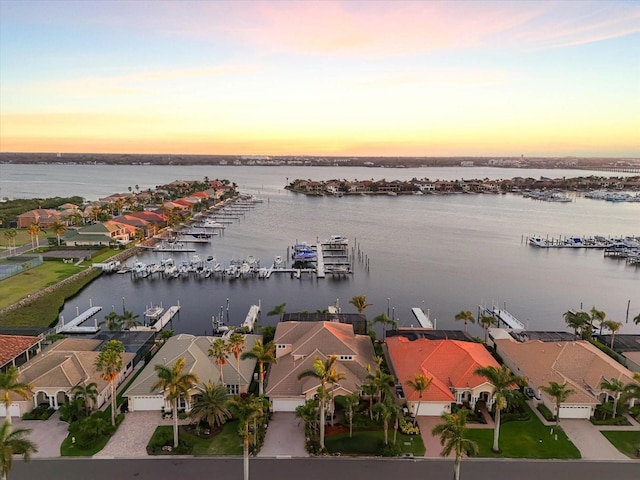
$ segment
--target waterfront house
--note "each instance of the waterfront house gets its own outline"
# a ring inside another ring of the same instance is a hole
[[[309,377],[298,380],[298,375],[302,372],[313,369],[313,363],[318,358],[324,362],[332,355],[337,356],[336,367],[338,371],[344,373],[345,378],[336,385],[331,387],[335,396],[359,392],[369,373],[367,367],[375,364],[375,355],[371,338],[367,335],[355,335],[353,325],[335,322],[322,321],[318,322],[278,322],[274,339],[277,363],[270,366],[265,393],[272,403],[274,411],[294,412],[296,408],[315,396],[320,385],[318,379]]]
[[[102,223],[96,223],[92,225],[85,226],[78,229],[71,229],[66,231],[62,238],[67,245],[74,246],[88,246],[92,245],[107,246],[117,243],[123,244],[130,242],[130,234],[125,226],[116,222],[110,221]]]
[[[478,367],[500,366],[481,343],[457,340],[420,338],[411,339],[404,336],[393,336],[386,339],[389,363],[399,382],[407,402],[407,407],[413,416],[438,416],[444,413],[450,413],[452,404],[467,404],[471,409],[475,408],[478,401],[483,401],[490,410],[492,406],[494,387],[486,378],[474,373]],[[420,400],[418,393],[409,386],[408,382],[413,380],[415,376],[421,374],[434,380]]]
[[[42,229],[50,228],[55,222],[60,220],[61,216],[61,212],[50,209],[34,209],[17,216],[17,228],[26,228],[33,224],[38,224]]]
[[[18,367],[27,362],[32,357],[38,354],[41,350],[42,338],[35,336],[11,335],[0,335],[0,371],[5,371],[12,366]],[[2,415],[1,410],[0,415]]]
[[[544,341],[540,340],[518,341],[511,336],[494,339],[496,351],[501,357],[506,365],[517,375],[526,377],[539,398],[551,411],[555,411],[555,400],[542,391],[541,387],[546,386],[552,381],[562,384],[567,383],[574,392],[560,405],[559,418],[582,418],[587,419],[593,416],[596,406],[606,400],[609,394],[599,387],[604,380],[618,379],[625,384],[633,382],[633,373],[588,342],[582,340],[576,341]]]
[[[162,390],[152,391],[151,388],[158,379],[154,366],[161,364],[171,366],[181,357],[185,357],[185,368],[182,373],[190,373],[196,375],[202,384],[209,382],[220,383],[220,368],[212,357],[208,356],[208,350],[216,337],[206,336],[196,336],[188,334],[179,334],[168,339],[158,352],[144,368],[125,392],[123,396],[128,398],[128,407],[130,411],[159,411],[171,408]],[[231,394],[239,394],[246,393],[252,380],[257,360],[253,359],[241,360],[239,371],[234,357],[231,354],[223,368],[223,376],[227,390]],[[198,394],[198,390],[194,387],[186,397],[181,397],[178,402],[178,408],[189,411],[193,402],[193,396]],[[257,340],[263,338],[259,335],[245,335],[246,344],[245,351],[251,350]]]

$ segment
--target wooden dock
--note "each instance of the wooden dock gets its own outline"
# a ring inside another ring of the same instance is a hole
[[[102,310],[103,306],[93,306],[73,319],[69,322],[65,324],[63,316],[60,316],[60,324],[56,326],[55,331],[56,334],[63,333],[95,333],[99,331],[99,327],[97,324],[97,319],[95,319],[95,324],[92,326],[79,326],[84,322],[95,316],[98,312]]]
[[[131,327],[129,331],[151,331],[158,332],[162,330],[177,314],[181,307],[179,304],[174,306],[169,307],[165,313],[156,321],[149,325],[140,325]]]

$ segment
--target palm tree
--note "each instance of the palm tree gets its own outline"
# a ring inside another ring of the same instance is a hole
[[[499,452],[500,413],[502,409],[506,408],[513,399],[516,394],[513,387],[517,385],[525,385],[526,381],[524,378],[514,375],[507,366],[502,365],[498,367],[493,366],[479,367],[473,373],[484,377],[494,386],[494,391],[493,395],[495,410],[495,423],[493,444],[492,448],[494,452]]]
[[[342,372],[338,371],[337,366],[333,362],[331,367],[327,373],[327,383],[331,385],[330,400],[331,427],[334,425],[334,414],[335,410],[334,395],[335,386],[342,380],[346,379],[346,375]]]
[[[556,425],[559,425],[560,420],[559,415],[560,407],[563,402],[566,401],[569,396],[576,392],[574,389],[569,388],[567,383],[560,384],[554,381],[550,381],[548,386],[542,386],[541,389],[550,396],[554,398],[554,401],[556,409]]]
[[[359,314],[363,314],[362,313],[368,306],[372,306],[372,304],[367,303],[366,299],[366,295],[356,295],[349,300],[349,303],[353,305],[358,311]]]
[[[56,236],[58,246],[60,246],[60,235],[62,235],[67,229],[67,225],[61,221],[57,220],[52,225],[52,229]]]
[[[455,451],[454,472],[454,480],[459,480],[460,476],[460,467],[462,458],[465,453],[477,454],[478,450],[478,445],[473,441],[466,437],[466,422],[470,411],[466,409],[462,409],[454,414],[444,413],[441,417],[442,423],[433,428],[432,434],[440,436],[440,442],[443,447],[441,456],[448,456]]]
[[[9,254],[11,254],[12,249],[12,245],[15,252],[15,238],[17,235],[17,233],[15,229],[9,229],[4,232],[4,236],[7,241],[8,245]]]
[[[305,425],[307,433],[314,438],[318,434],[319,406],[319,401],[316,399],[309,399],[302,405],[296,407],[295,415],[302,420]]]
[[[271,316],[278,315],[279,317],[279,321],[282,321],[285,313],[286,313],[285,309],[286,305],[286,303],[282,303],[275,306],[272,310],[267,313],[267,316]]]
[[[395,403],[391,397],[387,397],[384,402],[380,402],[374,405],[373,409],[377,419],[382,420],[383,424],[384,440],[384,445],[388,445],[388,430],[389,424],[393,419],[399,415],[399,407]]]
[[[412,380],[407,380],[407,385],[413,389],[414,391],[418,393],[419,399],[417,407],[414,413],[414,426],[417,422],[417,418],[420,408],[422,398],[425,391],[429,388],[433,381],[433,377],[428,378],[423,374],[415,374]]]
[[[313,363],[313,368],[302,372],[298,376],[298,380],[309,377],[315,378],[320,381],[320,385],[318,389],[318,394],[320,401],[320,449],[325,451],[324,436],[326,417],[325,411],[326,399],[326,386],[330,381],[334,372],[334,365],[337,359],[337,355],[332,355],[323,362],[321,358],[316,357]]]
[[[129,330],[133,327],[140,325],[140,322],[138,321],[139,315],[135,314],[131,311],[125,310],[122,316],[119,317],[120,322],[122,327]]]
[[[246,339],[244,335],[238,332],[233,332],[228,339],[228,347],[230,351],[234,356],[236,360],[237,376],[237,381],[238,395],[240,392],[240,385],[241,381],[240,368],[240,356],[244,349],[246,345]]]
[[[31,454],[37,452],[36,445],[25,437],[32,431],[29,429],[16,429],[12,431],[10,422],[6,421],[0,427],[0,472],[2,480],[6,480],[9,472],[13,464],[13,455],[17,454],[22,456],[23,460],[26,462],[30,460]]]
[[[639,325],[640,323],[640,313],[635,317],[634,316],[633,320],[636,325]]]
[[[394,377],[390,374],[388,374],[381,369],[380,363],[378,363],[375,373],[367,375],[367,378],[374,387],[375,395],[378,401],[383,401],[384,397],[391,391],[391,389],[395,384]]]
[[[590,321],[591,329],[593,330],[595,321],[596,323],[597,321],[600,328],[601,329],[602,327],[602,323],[606,318],[606,313],[603,311],[598,310],[595,306],[593,306],[590,311]]]
[[[462,311],[457,314],[454,317],[456,321],[460,321],[460,320],[464,321],[464,331],[467,332],[467,324],[470,323],[475,323],[475,320],[472,312],[470,311]]]
[[[585,328],[590,322],[590,318],[586,312],[575,312],[570,310],[562,314],[568,327],[574,329],[574,335],[578,337],[578,332],[583,332]]]
[[[208,356],[213,358],[220,371],[220,383],[225,386],[223,373],[223,369],[227,362],[228,356],[230,352],[227,344],[224,339],[220,338],[216,338],[211,344],[208,350]]]
[[[478,323],[482,325],[485,331],[484,338],[484,343],[486,344],[488,339],[487,337],[488,333],[488,329],[493,326],[496,325],[497,322],[495,317],[491,315],[482,314],[478,319]]]
[[[103,347],[94,364],[97,371],[101,373],[101,377],[110,384],[111,402],[111,422],[114,427],[115,425],[116,402],[115,385],[115,381],[121,373],[123,366],[123,358],[124,348],[122,342],[115,340],[109,340]]]
[[[32,223],[27,229],[28,232],[31,238],[32,249],[36,247],[36,245],[39,246],[39,237],[38,237],[41,230],[41,229],[38,223]]]
[[[264,390],[265,364],[273,364],[278,363],[275,354],[275,346],[272,341],[264,345],[261,339],[257,339],[251,350],[243,352],[240,357],[243,360],[247,358],[257,359],[259,369],[259,395],[264,395]]]
[[[214,384],[210,380],[207,384],[197,385],[196,387],[199,391],[190,412],[190,416],[198,422],[204,419],[210,427],[219,426],[223,425],[229,417],[231,419],[231,414],[227,406],[228,400],[227,391],[224,386]]]
[[[154,366],[158,379],[151,387],[151,392],[156,392],[159,388],[164,392],[167,399],[171,402],[172,408],[172,416],[174,420],[173,430],[174,438],[174,448],[178,447],[179,442],[177,402],[181,395],[188,395],[189,390],[199,381],[196,375],[189,373],[183,373],[185,362],[185,358],[181,357],[170,367],[162,364],[158,364]]]
[[[376,324],[378,323],[382,324],[383,330],[383,342],[385,339],[386,333],[386,329],[387,325],[391,326],[394,330],[398,328],[398,322],[393,319],[389,318],[386,313],[382,313],[373,318],[372,324]]]
[[[122,329],[122,321],[120,316],[114,311],[107,313],[102,323],[110,331],[118,331]]]
[[[360,397],[358,392],[354,392],[343,397],[346,409],[345,413],[349,422],[349,437],[352,438],[353,426],[353,419],[360,401]]]
[[[97,386],[96,382],[91,382],[85,385],[83,384],[78,384],[72,388],[71,392],[75,400],[79,400],[85,411],[86,416],[90,414],[91,410],[97,399],[98,393]]]
[[[610,393],[613,398],[613,417],[615,418],[617,414],[617,408],[618,402],[621,396],[625,391],[626,386],[621,380],[614,378],[609,379],[611,380],[603,380],[600,385],[600,388],[606,390]]]
[[[605,327],[611,331],[611,335],[610,348],[613,349],[614,341],[616,332],[619,331],[622,326],[622,322],[618,322],[613,320],[604,320],[602,323]]]
[[[18,381],[19,371],[15,366],[10,366],[6,372],[0,372],[0,393],[4,396],[2,401],[5,407],[6,422],[11,426],[11,416],[10,407],[12,402],[10,394],[18,395],[26,400],[33,394],[32,386],[28,383]]]
[[[244,480],[249,480],[249,426],[250,422],[263,414],[262,403],[256,398],[252,396],[248,396],[244,398],[237,396],[229,402],[229,407],[234,417],[238,418],[242,426],[243,448],[243,460]]]
[[[363,395],[367,396],[369,400],[369,415],[372,420],[373,417],[373,403],[374,397],[376,393],[376,386],[371,383],[366,383],[362,385],[362,389]]]

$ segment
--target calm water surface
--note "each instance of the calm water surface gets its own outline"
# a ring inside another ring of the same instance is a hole
[[[173,326],[176,331],[200,334],[211,330],[211,316],[226,308],[228,298],[231,324],[240,324],[251,304],[261,300],[264,312],[285,301],[287,311],[324,309],[338,299],[345,312],[356,311],[347,301],[355,295],[365,294],[372,305],[365,311],[370,318],[391,308],[402,325],[416,324],[410,312],[411,307],[429,308],[439,328],[462,328],[452,319],[462,308],[476,312],[479,303],[495,303],[504,306],[532,330],[565,330],[562,313],[571,308],[596,306],[606,311],[609,317],[624,322],[629,301],[631,319],[640,312],[640,269],[616,260],[604,258],[602,251],[537,249],[526,245],[526,235],[640,235],[640,204],[615,204],[581,198],[566,204],[539,202],[513,195],[475,195],[314,198],[293,194],[282,189],[289,178],[404,179],[427,177],[431,179],[539,177],[583,176],[590,172],[475,168],[390,169],[299,167],[195,167],[23,165],[0,165],[1,197],[44,197],[76,194],[91,199],[126,190],[137,183],[141,190],[178,179],[225,178],[237,183],[242,192],[259,194],[265,201],[226,229],[225,233],[210,244],[196,246],[199,257],[214,255],[221,263],[254,255],[265,267],[297,241],[315,242],[336,234],[347,236],[369,260],[369,269],[357,263],[354,275],[346,279],[292,279],[285,275],[274,275],[269,280],[159,279],[132,279],[127,275],[103,276],[66,304],[62,313],[68,320],[87,307],[90,299],[107,310],[125,307],[141,315],[147,305],[161,303],[166,307],[179,301],[183,307]],[[145,253],[138,258],[149,264],[169,254]],[[630,323],[623,326],[621,333],[640,333],[640,328]],[[172,254],[176,261],[187,260],[193,253]],[[262,323],[274,323],[276,319],[262,314]],[[471,327],[474,334],[481,335],[479,327]]]

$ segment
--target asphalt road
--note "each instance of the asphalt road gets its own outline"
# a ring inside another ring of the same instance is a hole
[[[242,459],[180,458],[152,458],[123,460],[61,459],[33,460],[27,464],[17,460],[9,476],[9,480],[128,480],[176,480],[187,479],[192,480],[213,478],[223,480],[232,479],[243,480]],[[450,480],[453,475],[453,461],[446,459],[400,459],[388,460],[375,458],[361,459],[334,458],[284,459],[252,459],[250,463],[250,480],[410,480],[415,479],[438,480]],[[637,480],[640,476],[640,461],[618,462],[505,460],[500,461],[467,459],[462,461],[461,480],[475,479],[504,480],[543,480],[568,479],[593,480],[606,478],[614,480]]]

